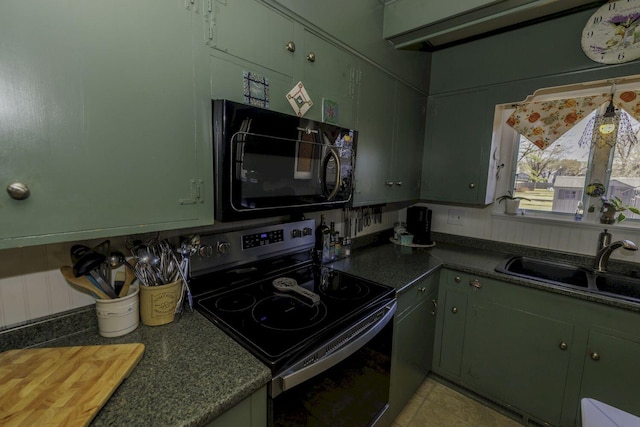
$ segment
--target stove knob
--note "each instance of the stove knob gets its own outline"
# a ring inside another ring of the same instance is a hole
[[[211,257],[213,254],[213,247],[210,245],[201,245],[199,249],[199,253],[201,257]]]
[[[308,236],[313,234],[313,230],[311,228],[307,227],[306,226],[303,230],[303,236]]]
[[[293,229],[291,232],[292,239],[293,238],[298,238],[302,236],[302,231],[299,229]]]
[[[218,242],[217,246],[217,250],[219,254],[226,254],[230,252],[231,248],[231,247],[230,243],[226,242]]]

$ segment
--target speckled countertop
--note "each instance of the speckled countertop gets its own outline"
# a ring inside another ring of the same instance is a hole
[[[336,269],[393,286],[400,292],[407,286],[441,268],[449,268],[523,286],[535,288],[564,295],[633,311],[640,312],[640,303],[610,297],[575,288],[554,285],[512,276],[495,271],[496,267],[509,256],[522,255],[550,259],[582,265],[591,265],[592,259],[588,257],[542,250],[514,245],[495,244],[494,242],[479,242],[472,238],[474,246],[468,246],[465,241],[437,243],[434,248],[416,248],[404,247],[389,243],[361,249],[354,253],[351,257],[336,261],[331,265]],[[618,268],[624,270],[622,263]]]
[[[114,393],[92,422],[91,426],[197,426],[205,424],[229,409],[267,383],[271,378],[270,370],[199,313],[186,311],[178,321],[165,325],[152,327],[140,325],[135,331],[119,338],[102,338],[94,326],[60,339],[55,339],[36,345],[40,347],[142,343],[146,346],[143,358],[128,377]],[[87,312],[72,313],[57,323],[85,321],[92,324],[96,311],[91,307]],[[0,334],[0,340],[5,341],[3,348],[7,345],[4,334]],[[26,328],[21,328],[23,334],[28,333]],[[24,336],[22,341],[30,339]]]

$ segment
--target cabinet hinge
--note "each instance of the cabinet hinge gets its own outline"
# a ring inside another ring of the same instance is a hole
[[[197,179],[190,179],[190,198],[186,199],[179,199],[179,204],[184,205],[200,203],[204,203],[203,188],[204,184],[204,180],[200,179],[196,180]]]

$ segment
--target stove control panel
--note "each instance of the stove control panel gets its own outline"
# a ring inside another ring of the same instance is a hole
[[[300,221],[264,226],[248,229],[231,231],[214,234],[202,235],[200,249],[196,255],[191,258],[191,275],[196,276],[221,269],[245,264],[257,260],[305,250],[313,248],[315,241],[314,233],[315,225],[315,220],[304,220]]]
[[[243,250],[259,246],[263,246],[280,242],[284,241],[284,230],[282,229],[266,232],[262,232],[245,235],[242,236],[242,246]]]

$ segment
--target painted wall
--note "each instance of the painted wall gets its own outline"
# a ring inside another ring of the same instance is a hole
[[[589,60],[581,50],[580,39],[584,25],[596,9],[586,11],[435,52],[432,58],[430,93],[443,93],[478,88],[487,88],[490,97],[500,103],[514,103],[522,100],[539,88],[606,79],[636,74],[640,71],[638,61],[617,65],[603,65]],[[434,210],[433,225],[435,231],[589,255],[594,255],[598,234],[604,229],[595,219],[585,218],[583,222],[542,220],[529,215],[514,217],[503,214],[503,204],[494,204],[483,208],[471,208],[432,204],[428,206]],[[494,138],[499,138],[500,159],[505,165],[497,182],[496,195],[504,194],[509,188],[509,180],[513,173],[512,163],[515,140],[514,133],[509,127],[503,130],[494,128]],[[627,224],[609,226],[614,239],[630,239],[640,243],[640,227]],[[640,263],[640,254],[617,251],[613,258]]]

